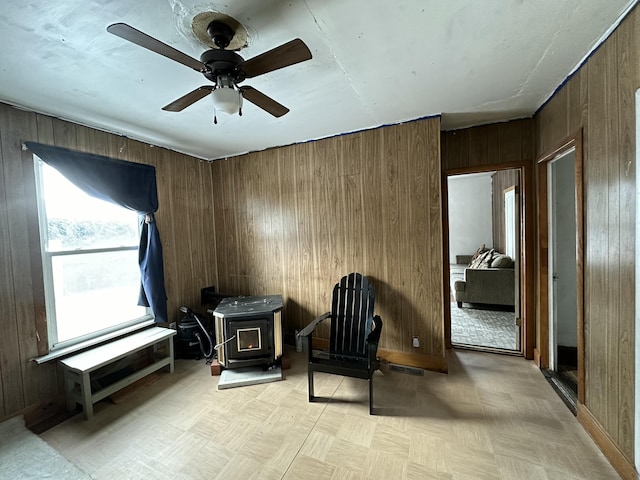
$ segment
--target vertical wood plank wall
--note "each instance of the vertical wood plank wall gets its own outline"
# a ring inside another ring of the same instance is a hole
[[[239,294],[282,293],[286,301],[286,328],[289,334],[328,308],[332,284],[342,275],[356,269],[371,277],[376,288],[377,310],[385,319],[382,347],[403,352],[415,352],[410,343],[411,335],[421,337],[420,354],[444,356],[440,177],[441,171],[531,161],[580,128],[584,139],[586,407],[630,462],[633,458],[634,393],[635,183],[635,91],[640,85],[640,60],[635,46],[640,42],[640,11],[635,8],[595,54],[534,118],[440,133],[437,118],[261,152],[208,164],[189,157],[56,119],[0,105],[0,408],[0,419],[54,397],[61,390],[54,365],[35,365],[28,360],[38,354],[35,323],[42,308],[42,293],[31,249],[36,240],[27,220],[33,216],[35,204],[21,142],[33,140],[149,164],[157,168],[160,208],[157,219],[163,241],[170,314],[177,318],[180,304],[198,307],[200,287],[214,284],[222,291]],[[528,213],[534,192],[528,191]]]
[[[532,119],[523,119],[508,122],[498,123],[464,129],[442,132],[441,148],[442,152],[442,171],[506,164],[521,161],[533,161],[535,157],[535,138],[534,123]]]
[[[157,172],[159,207],[156,217],[163,245],[169,314],[171,319],[179,318],[178,307],[183,304],[195,308],[199,306],[201,288],[218,282],[213,215],[213,180],[210,165],[194,158],[42,115],[21,111],[0,103],[0,333],[0,419],[41,403],[43,408],[61,391],[55,364],[35,365],[30,359],[39,355],[35,324],[43,313],[42,270],[39,258],[33,258],[33,246],[39,242],[37,229],[30,228],[29,221],[37,213],[32,181],[33,164],[30,153],[21,151],[21,143],[28,140],[111,156],[115,158],[154,165]]]
[[[400,352],[443,357],[442,240],[440,181],[440,120],[435,118],[260,152],[212,163],[220,291],[236,294],[282,294],[285,301],[285,333],[291,334],[304,326],[316,316],[329,310],[332,286],[344,275],[357,270],[373,280],[376,297],[375,311],[384,321],[380,347]],[[419,349],[411,346],[411,336],[418,336],[421,343]]]
[[[286,300],[286,329],[291,333],[328,308],[332,284],[342,275],[356,269],[371,277],[377,292],[377,311],[386,320],[381,347],[397,351],[443,357],[442,302],[439,293],[442,274],[440,180],[439,119],[432,119],[263,152],[209,164],[184,155],[42,115],[0,106],[0,287],[0,419],[48,402],[61,392],[54,364],[36,366],[29,360],[38,355],[35,324],[42,311],[41,265],[32,256],[38,233],[26,221],[35,215],[36,204],[33,192],[30,155],[20,149],[23,141],[31,140],[156,166],[160,207],[156,216],[163,244],[170,319],[177,319],[180,304],[198,308],[200,287],[216,285],[219,290],[239,294],[282,293]],[[412,335],[420,336],[421,348],[411,347]]]
[[[640,42],[640,10],[635,8],[600,48],[535,117],[538,134],[538,152],[543,155],[579,129],[583,131],[583,167],[585,227],[585,253],[584,264],[585,286],[584,298],[586,388],[585,406],[602,426],[632,465],[634,452],[634,385],[635,233],[635,91],[640,85],[640,61],[637,46]]]
[[[519,172],[515,169],[501,170],[492,175],[492,215],[493,221],[492,226],[493,248],[502,253],[505,253],[505,240],[506,242],[505,228],[504,190],[510,187],[519,185]]]
[[[535,201],[535,190],[533,182],[533,167],[536,156],[536,136],[534,119],[522,119],[452,131],[442,132],[441,140],[443,180],[447,173],[465,173],[511,167],[516,168],[524,167],[524,177],[520,179],[521,197],[524,213],[524,237],[522,241],[522,250],[525,255],[525,263],[521,271],[524,288],[521,292],[521,300],[524,310],[525,325],[523,343],[525,358],[533,358],[536,338],[534,277]],[[448,279],[443,279],[444,284],[448,285]],[[445,311],[447,318],[450,311]]]

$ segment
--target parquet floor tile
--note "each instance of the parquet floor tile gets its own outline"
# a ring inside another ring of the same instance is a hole
[[[178,359],[174,375],[165,375],[117,405],[106,401],[97,403],[93,420],[85,421],[79,414],[41,435],[44,440],[95,479],[222,480],[353,480],[398,479],[469,480],[496,479],[500,480],[611,479],[620,478],[532,362],[516,357],[457,350],[448,353],[449,374],[426,372],[422,375],[410,375],[383,365],[374,380],[376,416],[369,416],[367,381],[316,373],[316,402],[307,402],[305,354],[290,351],[292,368],[285,371],[284,381],[217,391],[217,380],[202,362]]]

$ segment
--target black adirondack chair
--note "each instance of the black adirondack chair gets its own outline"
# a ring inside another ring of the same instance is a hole
[[[331,311],[318,317],[298,334],[306,343],[308,355],[308,389],[310,402],[314,400],[314,372],[322,372],[365,379],[369,380],[369,412],[373,415],[373,372],[379,368],[377,349],[383,322],[379,316],[373,316],[374,306],[374,291],[367,278],[358,273],[352,273],[343,277],[334,287],[333,291]],[[329,347],[327,351],[312,351],[313,332],[317,325],[327,319],[331,320]]]

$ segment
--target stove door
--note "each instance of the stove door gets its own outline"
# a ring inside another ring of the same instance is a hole
[[[269,319],[262,318],[258,319],[253,319],[231,320],[227,323],[227,338],[236,337],[226,344],[226,353],[228,359],[244,359],[262,357],[268,357],[273,358],[273,322]]]

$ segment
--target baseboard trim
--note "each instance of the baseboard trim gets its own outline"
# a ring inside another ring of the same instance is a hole
[[[635,480],[639,478],[632,462],[630,462],[610,436],[586,406],[583,404],[578,403],[577,408],[577,419],[591,437],[602,452],[623,480]]]
[[[541,359],[539,350],[536,348],[534,348],[534,357],[533,359],[536,365],[540,368],[542,368],[541,365],[540,359],[541,361]]]
[[[448,373],[448,366],[446,358],[414,353],[407,353],[390,350],[382,348],[378,348],[378,354],[379,358],[390,363],[406,366],[421,368],[427,370],[443,373]]]
[[[408,353],[382,348],[378,348],[378,356],[381,360],[386,362],[404,366],[420,368],[431,371],[443,373],[448,373],[448,366],[446,358],[414,353]],[[324,349],[328,348],[328,339],[313,337],[313,348],[318,349]]]

